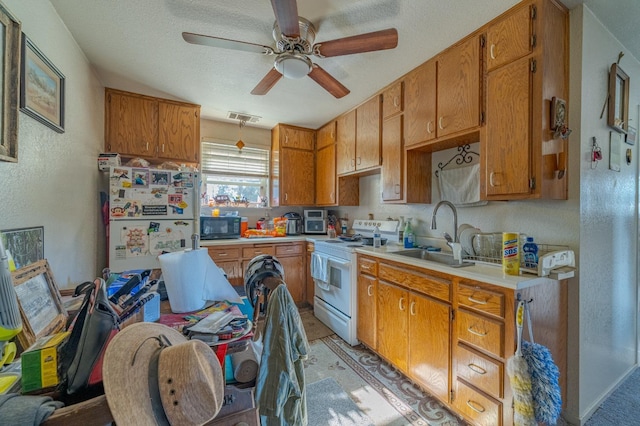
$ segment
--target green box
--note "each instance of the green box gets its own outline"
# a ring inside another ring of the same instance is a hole
[[[41,337],[30,347],[21,354],[22,383],[22,393],[28,393],[57,386],[60,382],[60,357],[61,349],[68,338],[70,332],[62,332],[53,335]]]

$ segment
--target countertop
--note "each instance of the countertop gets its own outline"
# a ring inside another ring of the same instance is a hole
[[[495,265],[483,263],[477,263],[473,266],[454,268],[434,262],[397,255],[393,253],[405,249],[402,245],[392,243],[377,249],[367,246],[356,248],[356,252],[417,267],[433,270],[451,275],[487,283],[515,290],[540,285],[555,283],[556,280],[527,273],[516,276],[507,275],[503,273],[501,265]],[[200,247],[219,246],[227,246],[241,244],[272,244],[303,241],[310,242],[329,239],[326,235],[304,235],[258,238],[246,238],[200,241]]]

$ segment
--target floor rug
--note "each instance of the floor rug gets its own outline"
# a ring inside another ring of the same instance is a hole
[[[308,341],[311,342],[321,338],[329,336],[335,333],[325,325],[317,318],[314,315],[312,310],[300,310],[300,315],[307,338]]]
[[[311,349],[310,355],[305,362],[305,376],[307,385],[329,377],[333,378],[347,395],[351,398],[360,410],[372,420],[374,425],[395,426],[413,425],[418,426],[460,426],[466,424],[434,398],[423,392],[402,374],[367,349],[360,345],[352,347],[337,336],[333,335],[310,342]]]
[[[369,417],[365,415],[349,397],[336,381],[333,378],[329,377],[310,384],[306,386],[307,396],[307,407],[309,426],[373,426],[374,424]]]
[[[610,426],[633,425],[640,425],[640,419],[637,417],[640,412],[640,369],[638,369],[626,379],[602,404],[594,413],[585,424],[585,426]]]

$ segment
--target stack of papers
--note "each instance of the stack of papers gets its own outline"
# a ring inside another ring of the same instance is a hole
[[[210,334],[214,334],[220,331],[224,327],[233,319],[238,317],[231,312],[223,311],[217,311],[209,315],[194,325],[188,328],[191,333]]]

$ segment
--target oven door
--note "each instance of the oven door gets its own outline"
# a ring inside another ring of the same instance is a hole
[[[347,316],[351,318],[352,314],[351,309],[351,276],[350,272],[352,265],[350,261],[336,258],[331,256],[327,256],[328,259],[327,264],[327,281],[324,282],[314,278],[315,296],[322,300]],[[319,256],[326,256],[322,254]]]

